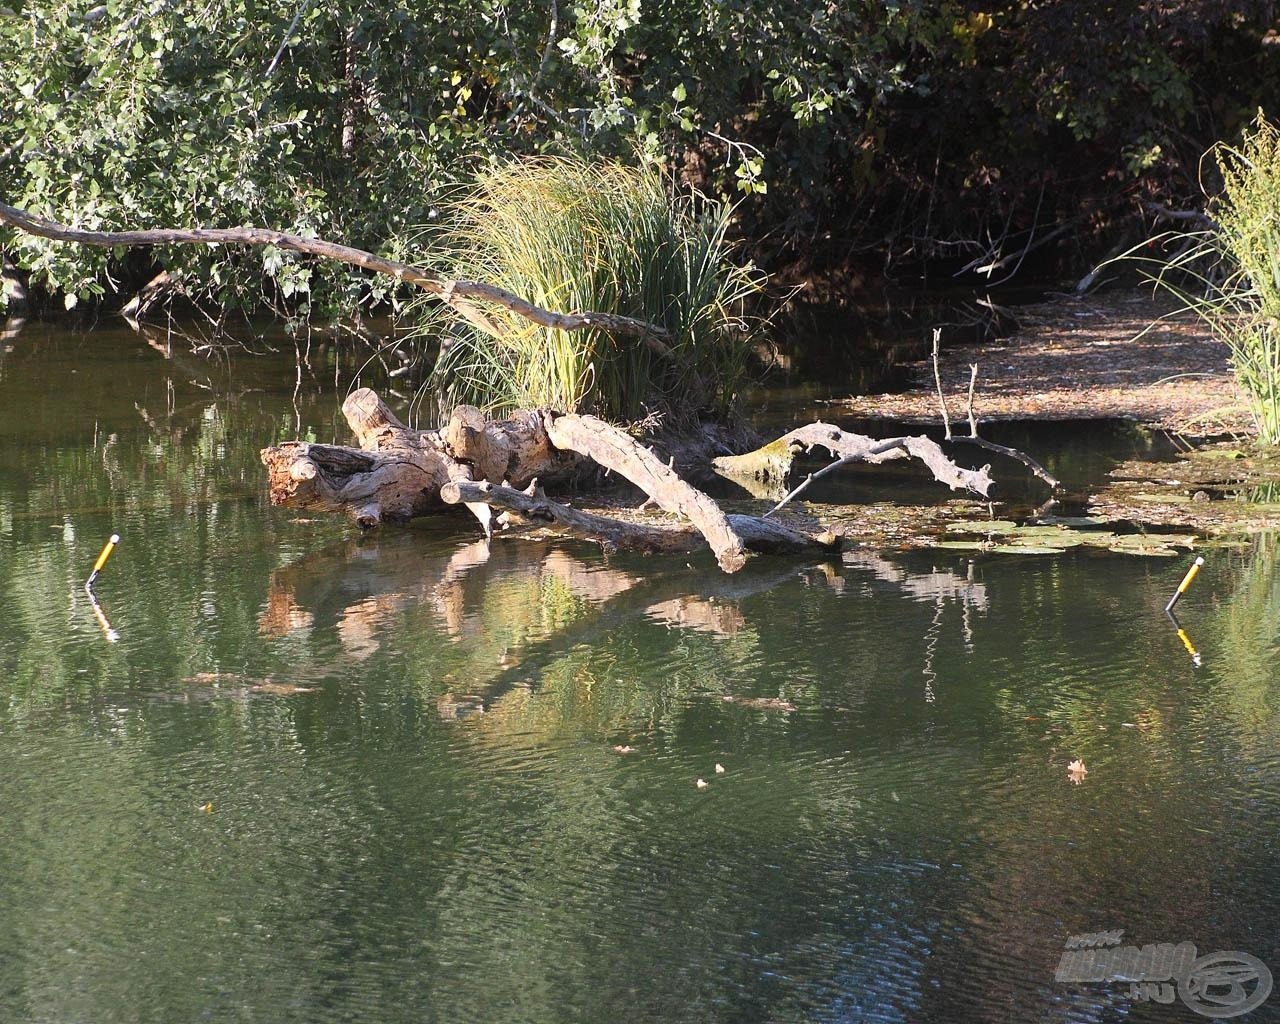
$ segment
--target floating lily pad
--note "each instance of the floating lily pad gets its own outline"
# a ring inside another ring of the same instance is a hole
[[[1175,557],[1180,553],[1171,548],[1163,547],[1142,547],[1133,545],[1113,546],[1107,550],[1117,553],[1149,557]]]
[[[963,550],[978,551],[986,549],[988,546],[985,542],[977,541],[943,541],[935,543],[934,547],[942,549],[955,550]]]
[[[1036,521],[1038,525],[1051,526],[1057,526],[1076,529],[1083,528],[1103,527],[1109,525],[1110,521],[1104,518],[1089,516],[1065,516],[1061,517],[1051,516],[1045,516]]]
[[[1050,546],[1075,546],[1086,542],[1086,535],[1057,527],[1033,526],[1021,528],[1007,537],[1008,542],[1017,543],[1046,544]]]
[[[1116,537],[1110,546],[1116,548],[1136,548],[1140,549],[1155,548],[1192,547],[1196,539],[1190,535],[1162,534],[1138,534],[1123,535]]]
[[[947,532],[970,534],[1004,534],[1020,529],[1016,522],[1005,520],[992,520],[988,521],[961,522],[948,524],[946,528]]]
[[[990,549],[993,553],[1007,554],[1032,555],[1060,554],[1066,551],[1066,547],[1034,546],[1030,544],[1004,544],[995,546]]]

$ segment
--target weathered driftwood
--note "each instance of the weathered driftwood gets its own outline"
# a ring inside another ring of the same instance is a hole
[[[535,482],[522,491],[487,482],[454,481],[442,487],[442,498],[449,503],[487,503],[518,513],[525,521],[550,526],[567,535],[599,543],[608,551],[626,550],[647,553],[687,553],[708,548],[708,539],[692,527],[629,522],[572,508],[549,498]],[[753,516],[731,514],[725,517],[728,526],[749,551],[757,553],[821,555],[839,551],[840,538],[831,531],[809,536],[776,522]]]
[[[375,393],[365,388],[350,395],[342,407],[360,448],[290,441],[263,450],[273,504],[344,513],[365,529],[386,522],[402,522],[461,502],[473,511],[489,534],[490,507],[501,507],[573,536],[590,539],[613,549],[686,552],[709,546],[725,572],[736,572],[746,563],[748,552],[823,554],[838,549],[839,539],[830,534],[804,533],[760,516],[727,515],[709,496],[686,482],[631,434],[591,416],[532,411],[494,422],[470,406],[455,409],[448,423],[438,431],[412,430],[400,422]],[[838,458],[831,468],[852,460],[876,462],[908,456],[919,458],[943,484],[985,496],[993,485],[987,468],[967,471],[948,460],[936,443],[920,436],[881,441],[852,434],[826,424],[812,424],[750,454],[714,460],[718,468],[782,479],[798,452],[821,446]],[[586,513],[550,499],[533,484],[538,479],[562,479],[588,461],[624,477],[646,493],[650,502],[685,521],[669,526],[642,524]]]
[[[349,514],[361,528],[410,519],[439,509],[446,503],[440,491],[448,484],[483,479],[523,487],[535,478],[558,478],[588,459],[631,480],[664,509],[688,519],[707,540],[723,569],[732,573],[745,564],[747,545],[712,499],[685,482],[626,432],[590,416],[525,413],[500,422],[490,421],[472,407],[458,407],[440,432],[407,429],[374,392],[364,388],[349,395],[342,408],[359,444],[359,449],[292,441],[263,450],[261,456],[269,476],[273,504]],[[487,503],[464,501],[487,527]],[[781,543],[782,533],[770,531],[774,544]]]
[[[346,514],[364,529],[386,522],[403,522],[445,507],[439,490],[450,481],[471,479],[477,474],[474,459],[480,458],[483,472],[505,471],[500,478],[525,483],[536,477],[557,478],[581,462],[579,457],[552,448],[537,414],[528,414],[475,429],[477,412],[463,406],[442,431],[417,431],[404,426],[373,391],[361,388],[347,397],[342,409],[359,443],[359,448],[291,441],[262,450],[261,458],[268,471],[271,499],[274,504]]]
[[[861,461],[875,464],[908,457],[919,459],[939,481],[953,490],[965,490],[986,498],[994,484],[988,465],[976,470],[964,469],[948,459],[938,444],[923,435],[881,439],[846,432],[830,424],[813,423],[789,432],[775,441],[743,455],[719,457],[713,460],[714,468],[725,475],[778,483],[785,481],[795,458],[816,448],[823,448],[839,461],[850,462]]]
[[[622,476],[645,492],[653,503],[664,510],[688,519],[705,537],[722,569],[734,573],[746,563],[746,545],[715,501],[680,478],[675,472],[624,432],[594,417],[547,414],[544,418],[545,429],[553,444],[560,449],[579,452],[601,466]]]
[[[122,231],[94,231],[72,227],[0,202],[0,224],[11,226],[32,235],[99,247],[168,245],[185,243],[272,246],[326,258],[397,278],[430,293],[479,328],[495,336],[500,333],[475,303],[492,303],[541,326],[567,331],[600,330],[614,336],[635,338],[662,358],[675,358],[668,332],[660,326],[625,316],[595,312],[562,313],[546,310],[500,287],[481,282],[457,279],[344,245],[275,230],[254,227],[161,229]]]

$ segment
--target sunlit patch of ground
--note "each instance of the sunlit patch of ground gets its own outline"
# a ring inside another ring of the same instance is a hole
[[[1213,338],[1193,314],[1169,314],[1177,305],[1142,294],[1123,292],[1051,301],[1014,310],[1019,326],[1011,336],[981,345],[944,349],[939,368],[953,423],[963,423],[971,363],[979,365],[974,410],[979,420],[1050,420],[1120,418],[1191,434],[1252,433],[1249,419],[1228,368],[1228,347]],[[858,415],[920,423],[941,423],[931,364],[927,360],[914,365],[913,386],[904,393],[853,397],[840,402],[841,408]]]

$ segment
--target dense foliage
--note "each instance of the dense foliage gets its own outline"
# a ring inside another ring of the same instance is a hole
[[[0,68],[6,89],[0,121],[0,198],[88,227],[272,224],[407,256],[412,227],[429,220],[441,188],[510,153],[583,151],[669,165],[705,190],[743,197],[741,231],[814,260],[872,248],[896,256],[976,258],[1002,237],[1010,244],[1060,224],[1065,237],[1089,237],[1144,196],[1191,196],[1199,156],[1215,138],[1229,137],[1280,79],[1271,0],[1119,0],[1090,4],[1010,0],[980,4],[943,0],[814,4],[792,0],[601,0],[597,3],[302,0],[286,8],[233,0],[114,0],[97,7],[65,0],[0,1]],[[340,269],[309,266],[286,254],[188,250],[160,257],[223,302],[256,301],[265,273],[276,297],[331,306],[378,296],[379,285]],[[16,261],[72,303],[111,287],[121,256],[0,234]]]

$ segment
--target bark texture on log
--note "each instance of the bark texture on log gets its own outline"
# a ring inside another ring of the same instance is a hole
[[[272,504],[348,514],[363,529],[385,522],[402,522],[444,508],[440,490],[448,482],[471,480],[477,471],[468,456],[482,450],[486,458],[497,459],[496,452],[505,453],[505,479],[526,483],[536,477],[555,479],[578,466],[579,457],[556,450],[549,442],[538,414],[525,414],[504,422],[487,424],[475,433],[484,444],[469,436],[457,454],[446,439],[451,429],[456,437],[462,429],[452,422],[445,432],[413,430],[405,426],[373,391],[361,388],[347,397],[342,409],[360,448],[291,441],[261,450],[261,460],[267,466]],[[465,423],[470,414],[463,412],[456,422]],[[483,523],[487,517],[479,508],[474,510]],[[485,468],[496,468],[492,461]]]
[[[664,510],[688,519],[707,540],[721,568],[734,573],[746,563],[746,547],[742,537],[737,534],[724,513],[712,499],[683,480],[651,453],[623,431],[594,417],[575,415],[558,416],[549,413],[544,416],[544,425],[548,436],[556,447],[579,452],[603,467],[619,474],[644,491],[654,503]]]

